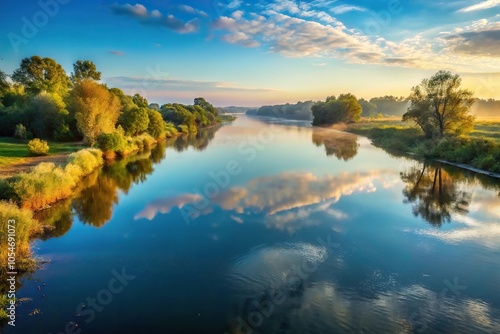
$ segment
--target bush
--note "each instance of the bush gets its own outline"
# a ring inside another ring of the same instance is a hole
[[[47,142],[46,141],[37,138],[30,140],[28,143],[28,151],[31,155],[38,156],[47,155],[49,151],[49,147]]]
[[[21,207],[35,210],[46,207],[47,205],[70,196],[73,192],[73,190],[81,179],[103,164],[102,151],[95,149],[85,149],[71,154],[68,160],[68,164],[63,168],[52,163],[43,162],[33,168],[30,172],[18,175],[7,183],[2,185],[5,189],[10,191],[10,199],[18,201]]]
[[[33,262],[31,255],[29,240],[32,237],[41,231],[41,226],[35,219],[34,221],[32,212],[26,209],[22,209],[12,202],[0,201],[0,227],[2,231],[0,234],[0,245],[1,271],[7,268],[8,252],[8,220],[16,220],[16,265],[17,269],[25,270],[33,266]]]
[[[68,172],[73,169],[78,168],[82,171],[80,175],[76,175],[74,171],[72,173],[74,177],[80,177],[85,176],[93,172],[97,168],[105,163],[102,158],[102,152],[97,149],[84,149],[77,152],[73,153],[69,156],[68,163],[64,169]]]
[[[98,146],[103,152],[112,151],[119,151],[124,149],[127,144],[127,142],[123,134],[117,131],[110,133],[104,133],[100,135],[97,139]]]
[[[26,139],[27,137],[27,132],[26,127],[22,124],[17,124],[15,130],[14,137],[18,138],[19,139]]]
[[[189,133],[189,129],[187,125],[182,124],[178,126],[178,130],[182,133],[184,134],[188,134]]]
[[[177,135],[178,135],[178,131],[173,123],[167,122],[166,121],[165,128],[167,138],[171,138]]]

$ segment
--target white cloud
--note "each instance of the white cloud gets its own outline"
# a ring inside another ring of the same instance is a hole
[[[182,11],[189,14],[202,16],[203,17],[208,17],[208,14],[205,12],[194,8],[188,5],[179,5],[178,9],[179,8]]]
[[[497,6],[500,6],[500,0],[486,0],[474,5],[469,6],[461,9],[457,12],[469,12],[483,10],[493,8]]]
[[[362,7],[352,5],[348,5],[344,4],[332,8],[330,11],[337,15],[342,14],[353,11],[363,11],[361,12],[367,11],[367,9]]]

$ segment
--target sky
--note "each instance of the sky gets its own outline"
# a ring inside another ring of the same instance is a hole
[[[11,75],[23,58],[37,55],[55,59],[70,74],[75,60],[92,60],[102,74],[102,82],[131,94],[139,92],[151,102],[164,103],[191,103],[195,97],[202,96],[217,106],[255,106],[311,100],[323,100],[326,96],[350,93],[367,99],[385,95],[408,96],[412,87],[439,70],[448,70],[462,75],[464,87],[473,90],[477,97],[500,99],[500,0],[412,0],[351,1],[335,0],[298,1],[294,0],[264,0],[249,2],[238,0],[203,0],[199,1],[139,0],[135,2],[99,0],[92,1],[66,0],[42,0],[36,1],[2,0],[0,15],[0,69]]]

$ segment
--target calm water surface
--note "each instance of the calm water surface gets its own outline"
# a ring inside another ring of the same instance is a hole
[[[330,130],[312,128],[305,123],[295,122],[280,124],[241,116],[232,124],[203,131],[195,138],[180,138],[154,150],[108,166],[86,179],[76,197],[40,214],[42,219],[55,228],[34,244],[36,254],[48,262],[31,277],[22,278],[17,298],[29,298],[18,306],[16,327],[5,326],[4,333],[71,333],[74,325],[83,333],[493,333],[500,328],[500,183],[487,177],[478,177],[456,169],[391,155],[371,145],[366,139]]]

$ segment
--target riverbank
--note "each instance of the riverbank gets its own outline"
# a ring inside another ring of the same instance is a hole
[[[400,151],[421,158],[430,159],[500,179],[500,144],[495,136],[497,135],[495,131],[486,131],[484,121],[481,125],[484,136],[474,136],[449,137],[438,139],[427,139],[419,129],[396,120],[388,121],[368,121],[357,123],[336,125],[331,128],[364,136],[370,139],[374,145],[391,150]],[[490,127],[495,128],[497,123],[492,122]]]

